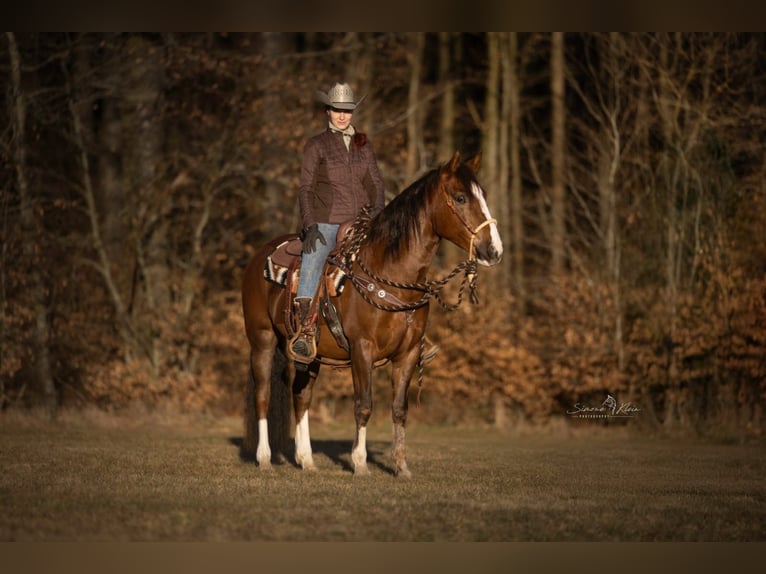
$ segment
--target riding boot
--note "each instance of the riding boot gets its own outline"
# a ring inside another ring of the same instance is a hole
[[[315,327],[316,329],[314,318],[311,312],[312,297],[296,297],[294,301],[295,309],[298,315],[298,325],[296,329],[296,335],[291,342],[291,350],[295,360],[302,362],[311,362],[314,358],[316,354]]]
[[[439,345],[430,340],[427,336],[425,336],[423,353],[421,357],[421,364],[424,365],[432,361],[440,349]]]

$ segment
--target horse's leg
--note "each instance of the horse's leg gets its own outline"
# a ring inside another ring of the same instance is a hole
[[[258,443],[256,451],[256,459],[259,465],[264,470],[271,469],[271,451],[269,443],[267,418],[271,393],[271,384],[270,378],[274,352],[276,348],[276,337],[272,331],[263,330],[256,333],[253,338],[254,343],[251,347],[250,361],[251,371],[255,384],[255,407],[258,424]]]
[[[356,433],[351,457],[354,465],[354,476],[366,476],[370,474],[367,464],[366,435],[366,427],[372,412],[372,370],[371,343],[363,340],[355,343],[352,350],[352,372],[354,388],[354,411],[356,423]]]
[[[293,402],[296,425],[295,432],[295,460],[305,470],[316,470],[311,447],[309,428],[309,410],[312,398],[313,387],[320,367],[318,362],[311,363],[308,369],[302,369],[298,370],[294,368],[294,364],[291,360],[292,366],[290,370],[293,377]]]
[[[392,363],[392,388],[393,392],[392,403],[393,445],[394,472],[396,477],[411,478],[411,473],[407,466],[405,454],[405,428],[408,410],[408,389],[413,372],[416,365],[419,349],[418,347],[403,360]]]

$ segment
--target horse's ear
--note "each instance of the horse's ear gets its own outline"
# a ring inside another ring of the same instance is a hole
[[[478,172],[479,167],[481,158],[481,152],[478,152],[472,159],[466,162],[468,166],[474,174]]]
[[[459,167],[460,159],[460,155],[459,151],[455,151],[454,155],[450,161],[447,165],[448,168],[451,173],[455,173]]]

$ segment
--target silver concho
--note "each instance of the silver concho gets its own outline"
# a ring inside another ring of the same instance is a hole
[[[377,292],[377,296],[382,299],[383,297],[384,299],[386,295],[386,291],[382,289],[381,289]]]

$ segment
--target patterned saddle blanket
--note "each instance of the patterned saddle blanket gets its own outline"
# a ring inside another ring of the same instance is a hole
[[[300,272],[300,257],[302,250],[302,242],[297,235],[286,240],[277,246],[267,259],[263,269],[264,276],[267,280],[282,287],[290,286],[291,293],[296,293]],[[324,273],[328,294],[332,297],[339,295],[342,291],[346,276],[340,268],[326,263]]]

